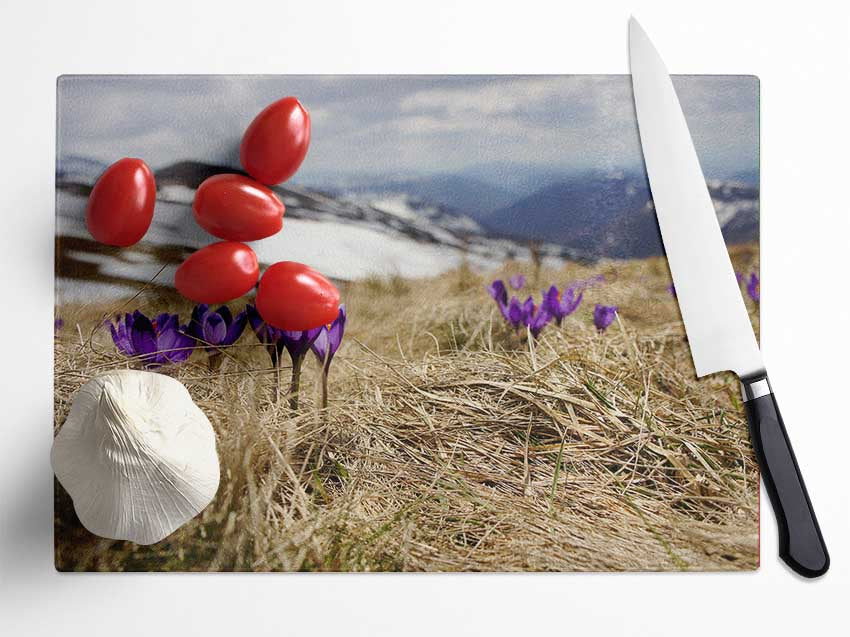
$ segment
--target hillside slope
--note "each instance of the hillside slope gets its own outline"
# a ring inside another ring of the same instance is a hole
[[[492,231],[513,238],[545,236],[551,241],[569,248],[585,251],[601,256],[624,258],[638,258],[663,254],[660,236],[651,201],[651,195],[645,176],[626,172],[618,172],[610,174],[589,173],[572,176],[547,186],[537,192],[483,218],[481,223]],[[758,240],[759,187],[741,182],[709,180],[707,184],[725,237],[729,243],[744,243]]]

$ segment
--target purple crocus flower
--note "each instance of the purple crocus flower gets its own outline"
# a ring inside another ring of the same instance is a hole
[[[755,272],[751,273],[746,288],[747,293],[754,302],[760,302],[760,282],[759,277]]]
[[[523,315],[523,307],[514,295],[507,306],[506,310],[503,314],[508,322],[517,330],[522,321]]]
[[[207,304],[199,304],[193,309],[192,316],[188,328],[188,333],[197,340],[199,345],[204,346],[207,351],[213,353],[218,352],[220,347],[230,346],[241,336],[247,322],[247,311],[242,311],[234,318],[227,306],[222,306],[212,312]]]
[[[57,317],[54,322],[54,333],[55,333],[61,330],[64,325],[64,321],[61,317]]]
[[[523,324],[527,323],[535,312],[536,306],[532,297],[528,296],[521,306],[521,320]]]
[[[321,326],[310,330],[296,331],[280,330],[281,337],[284,347],[288,352],[294,363],[304,357],[311,347],[325,326]]]
[[[310,330],[296,331],[280,330],[282,341],[292,360],[292,371],[289,395],[289,403],[292,411],[296,411],[298,407],[301,369],[305,355],[310,349],[314,342],[325,327],[321,326]]]
[[[519,290],[523,288],[526,282],[526,278],[523,274],[519,274],[509,277],[509,283],[510,287],[515,290]]]
[[[130,314],[125,314],[124,318],[116,317],[116,324],[109,322],[112,339],[118,349],[127,356],[137,358],[148,368],[156,368],[167,363],[176,363],[184,361],[189,357],[195,344],[195,340],[187,334],[187,326],[180,326],[178,315],[174,314],[162,313],[152,320],[137,310]]]
[[[331,362],[342,341],[347,318],[345,305],[341,305],[339,309],[339,313],[336,319],[328,326],[323,326],[311,347],[312,350],[326,371],[329,367]]]
[[[521,326],[527,327],[535,338],[539,335],[540,331],[552,320],[552,315],[542,307],[538,308],[530,295],[522,304],[515,296],[511,298],[508,307],[508,320],[517,332]]]
[[[487,288],[490,295],[496,302],[505,320],[517,331],[522,326],[528,327],[536,337],[543,328],[552,320],[553,316],[543,305],[538,309],[530,295],[523,303],[514,295],[508,301],[507,290],[502,280],[495,280]]]
[[[516,296],[512,296],[507,306],[505,316],[506,320],[510,323],[515,330],[518,330],[520,326],[526,324],[535,311],[535,305],[530,295],[522,304]]]
[[[676,293],[675,285],[671,283],[667,288],[667,291],[675,298],[677,298],[677,291]]]
[[[270,356],[274,367],[277,367],[279,359],[284,347],[282,336],[282,331],[267,324],[262,318],[254,305],[248,304],[245,310],[248,323],[251,327],[257,338],[266,348]]]
[[[736,279],[739,284],[743,282],[744,278],[744,274],[738,271],[735,271],[735,275]]]
[[[494,280],[487,288],[489,294],[498,304],[503,305],[507,303],[507,290],[502,280]]]
[[[291,331],[279,329],[267,324],[262,318],[254,306],[249,304],[246,308],[247,319],[260,342],[265,344],[278,375],[276,385],[276,397],[280,392],[279,365],[281,352],[286,349],[292,361],[292,373],[289,402],[292,409],[297,411],[301,369],[304,357],[309,350],[323,328],[322,326],[310,330],[300,331]]]
[[[557,286],[553,285],[548,290],[543,292],[543,300],[541,306],[556,322],[559,327],[564,318],[574,312],[580,304],[583,296],[583,292],[575,293],[575,289],[571,287],[566,288],[562,295],[558,290]]]
[[[599,332],[603,332],[614,320],[618,311],[618,306],[608,306],[596,304],[593,315],[594,324]]]
[[[553,315],[548,312],[546,308],[542,305],[538,308],[534,308],[533,303],[531,312],[526,313],[523,319],[523,324],[527,327],[534,338],[538,337],[543,328],[551,322]]]
[[[345,306],[341,305],[336,319],[328,326],[322,327],[319,334],[314,341],[311,348],[322,366],[322,406],[326,409],[328,400],[327,381],[331,362],[342,341],[347,318]]]
[[[502,280],[494,280],[487,288],[489,294],[496,302],[501,314],[502,314],[506,321],[511,322],[511,320],[509,316],[507,290]]]

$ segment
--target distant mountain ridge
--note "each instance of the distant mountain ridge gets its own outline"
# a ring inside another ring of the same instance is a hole
[[[525,251],[530,241],[543,241],[548,254],[586,259],[603,257],[634,258],[664,254],[645,174],[638,171],[588,171],[571,173],[553,170],[535,173],[531,166],[520,167],[510,189],[487,182],[510,168],[500,164],[468,169],[471,174],[370,176],[325,178],[325,188],[288,183],[274,188],[287,207],[287,218],[299,219],[333,218],[380,228],[392,228],[418,241],[441,243],[447,240],[458,248],[463,242],[480,242],[481,247],[503,240],[507,254]],[[708,180],[708,185],[724,235],[730,244],[758,240],[759,189],[757,171],[748,171],[735,180]],[[181,161],[154,171],[161,199],[189,205],[195,189],[208,177],[222,173],[246,174],[237,168],[194,161]],[[70,156],[57,164],[57,183],[84,196],[106,165],[99,161]],[[524,196],[511,188],[528,188],[536,184],[544,184]]]
[[[590,172],[574,175],[549,185],[518,201],[483,218],[480,222],[491,232],[516,239],[541,237],[569,248],[614,258],[635,258],[664,254],[647,178],[642,174],[619,171],[603,174]],[[707,184],[725,237],[730,244],[758,240],[759,190],[757,186],[736,182],[709,180]]]
[[[605,174],[585,173],[553,183],[503,209],[495,211],[482,220],[483,225],[492,231],[507,236],[529,239],[544,236],[557,243],[583,250],[595,250],[600,247],[604,234],[614,220],[624,214],[635,215],[646,203],[649,198],[649,192],[645,181],[619,174]]]
[[[437,174],[433,175],[410,176],[406,178],[390,177],[385,178],[375,177],[363,179],[358,183],[349,183],[325,186],[325,189],[341,194],[356,194],[361,195],[376,194],[407,195],[480,220],[494,210],[508,205],[518,199],[520,195],[510,190],[477,178],[454,174]]]
[[[545,166],[523,162],[514,162],[505,160],[472,165],[459,170],[459,174],[491,184],[497,184],[501,187],[516,194],[516,200],[534,193],[548,185],[562,180],[567,176],[581,171],[571,170],[563,167]]]

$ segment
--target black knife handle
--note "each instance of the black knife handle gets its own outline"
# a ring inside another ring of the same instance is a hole
[[[766,490],[770,498],[778,525],[780,557],[796,572],[805,577],[813,578],[824,574],[829,569],[830,559],[815,514],[773,394],[769,393],[764,394],[759,388],[770,392],[766,377],[742,382],[746,411],[752,442]]]

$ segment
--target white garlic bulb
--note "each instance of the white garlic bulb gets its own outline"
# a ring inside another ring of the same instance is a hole
[[[128,540],[141,544],[150,544],[160,541],[200,512],[211,502],[218,488],[220,473],[214,433],[209,421],[179,381],[166,375],[144,371],[122,370],[107,373],[92,379],[78,391],[69,414],[53,443],[51,462],[58,480],[71,496],[80,521],[92,533],[106,538]]]

